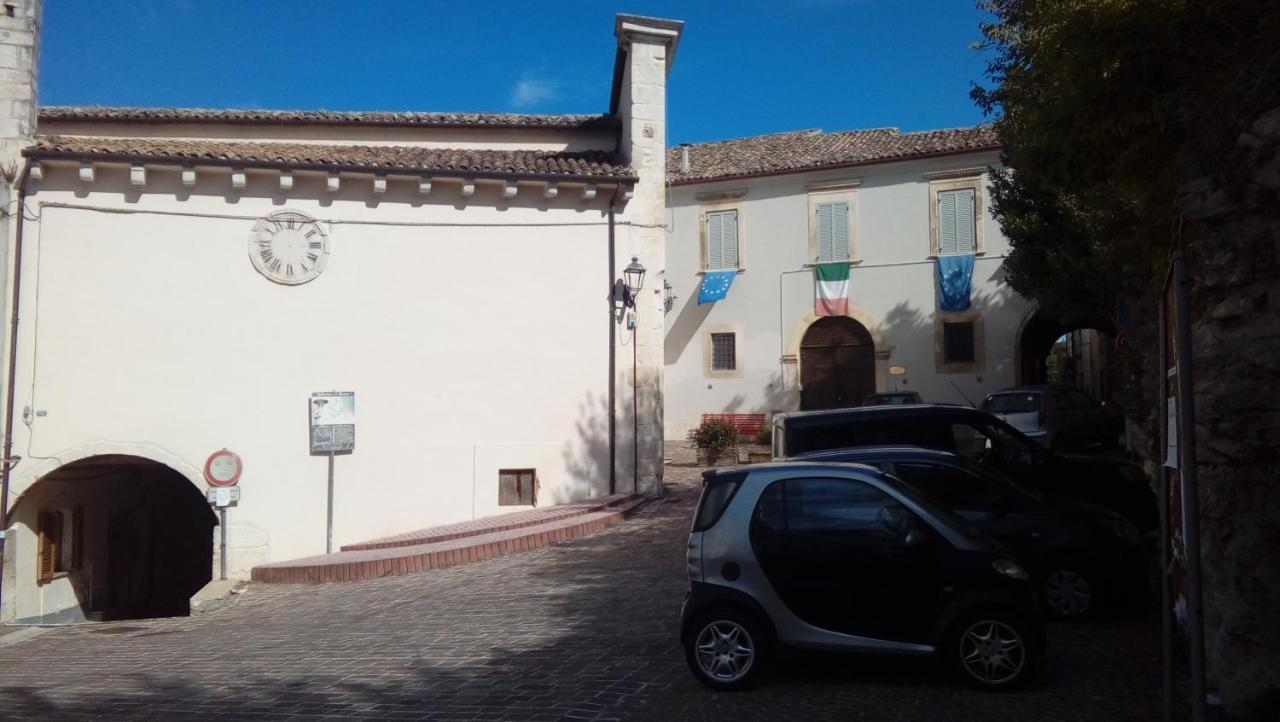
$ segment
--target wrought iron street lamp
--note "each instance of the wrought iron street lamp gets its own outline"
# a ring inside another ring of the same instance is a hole
[[[643,285],[646,268],[638,262],[638,257],[633,256],[630,262],[623,272],[623,278],[616,280],[614,285],[613,300],[615,311],[615,321],[621,323],[626,310],[635,308],[635,301]]]

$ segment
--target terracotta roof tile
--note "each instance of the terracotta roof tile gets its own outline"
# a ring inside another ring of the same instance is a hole
[[[675,185],[725,179],[780,174],[980,150],[998,149],[998,141],[990,125],[973,127],[905,133],[889,128],[825,133],[819,130],[808,130],[689,145],[690,171],[684,174],[680,168],[681,148],[668,149],[667,168],[668,182]]]
[[[313,110],[309,111],[232,109],[163,108],[91,106],[46,106],[39,109],[39,120],[44,121],[254,124],[395,126],[404,127],[577,129],[614,128],[618,123],[617,118],[609,115],[570,114],[553,115],[482,113],[344,111]]]
[[[151,138],[117,138],[45,136],[24,153],[32,158],[95,158],[106,160],[217,165],[231,165],[403,172],[431,171],[445,175],[506,176],[510,175],[634,180],[634,172],[616,153],[601,151],[566,151],[451,149],[405,146],[316,144]]]

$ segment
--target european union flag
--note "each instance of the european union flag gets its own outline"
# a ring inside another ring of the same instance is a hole
[[[698,301],[700,305],[720,300],[725,298],[736,275],[736,270],[726,270],[722,271],[706,271],[699,290]]]
[[[943,311],[962,311],[970,308],[970,297],[972,278],[975,262],[975,254],[940,255],[937,259],[938,273],[941,293],[940,304]]]

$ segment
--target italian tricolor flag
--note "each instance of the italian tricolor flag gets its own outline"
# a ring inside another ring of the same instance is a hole
[[[815,315],[820,316],[847,315],[848,305],[849,262],[840,262],[819,264],[815,265]]]

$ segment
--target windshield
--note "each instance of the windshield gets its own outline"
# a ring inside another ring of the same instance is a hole
[[[983,406],[984,410],[997,414],[1038,412],[1040,407],[1040,393],[1008,393],[989,396]]]
[[[910,501],[947,525],[960,530],[970,537],[984,538],[985,534],[976,526],[955,512],[941,505],[915,486],[900,477],[883,471],[882,476],[893,480],[895,488]]]
[[[964,468],[995,483],[1000,489],[1014,496],[1019,496],[1036,501],[1042,501],[1043,497],[1040,493],[1028,488],[996,468],[976,464],[967,460],[961,460],[960,465]]]

